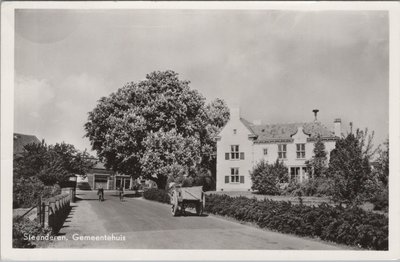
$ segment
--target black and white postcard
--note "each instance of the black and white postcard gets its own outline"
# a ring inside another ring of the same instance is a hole
[[[384,260],[400,258],[399,159],[399,2],[393,2],[52,2],[4,2],[1,6],[1,235],[2,259],[21,260],[308,260]]]

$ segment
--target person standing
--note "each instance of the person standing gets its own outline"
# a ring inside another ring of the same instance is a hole
[[[101,185],[98,190],[97,194],[99,197],[99,201],[104,201],[104,190]]]

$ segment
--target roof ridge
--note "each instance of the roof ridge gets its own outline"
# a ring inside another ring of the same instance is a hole
[[[28,136],[32,136],[33,137],[37,135],[34,135],[30,134],[16,133],[14,131],[13,135],[17,135]]]
[[[316,123],[325,126],[324,124],[319,121],[317,122],[312,121],[308,122],[289,122],[281,123],[283,122],[277,123],[273,123],[265,124],[267,123],[258,124],[254,124],[254,123],[247,120],[243,118],[239,118],[242,120],[246,121],[249,125],[254,126],[264,126],[281,125],[297,125],[312,124]]]

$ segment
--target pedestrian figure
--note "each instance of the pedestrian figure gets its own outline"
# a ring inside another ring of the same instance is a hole
[[[100,186],[97,193],[99,197],[99,201],[104,201],[104,188],[103,190],[102,186]]]
[[[124,190],[123,186],[120,186],[119,191],[120,202],[121,201],[123,201],[124,194]]]

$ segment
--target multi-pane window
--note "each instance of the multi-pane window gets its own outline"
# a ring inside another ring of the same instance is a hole
[[[298,159],[305,158],[305,144],[296,144],[296,154]]]
[[[286,159],[287,149],[287,145],[285,144],[278,144],[278,158],[281,159]]]
[[[231,176],[230,181],[232,183],[239,183],[239,168],[231,168],[231,174],[230,178]]]
[[[263,154],[266,155],[268,154],[268,149],[266,148],[263,149]]]
[[[231,145],[231,159],[239,159],[240,157],[239,149],[239,145]]]

